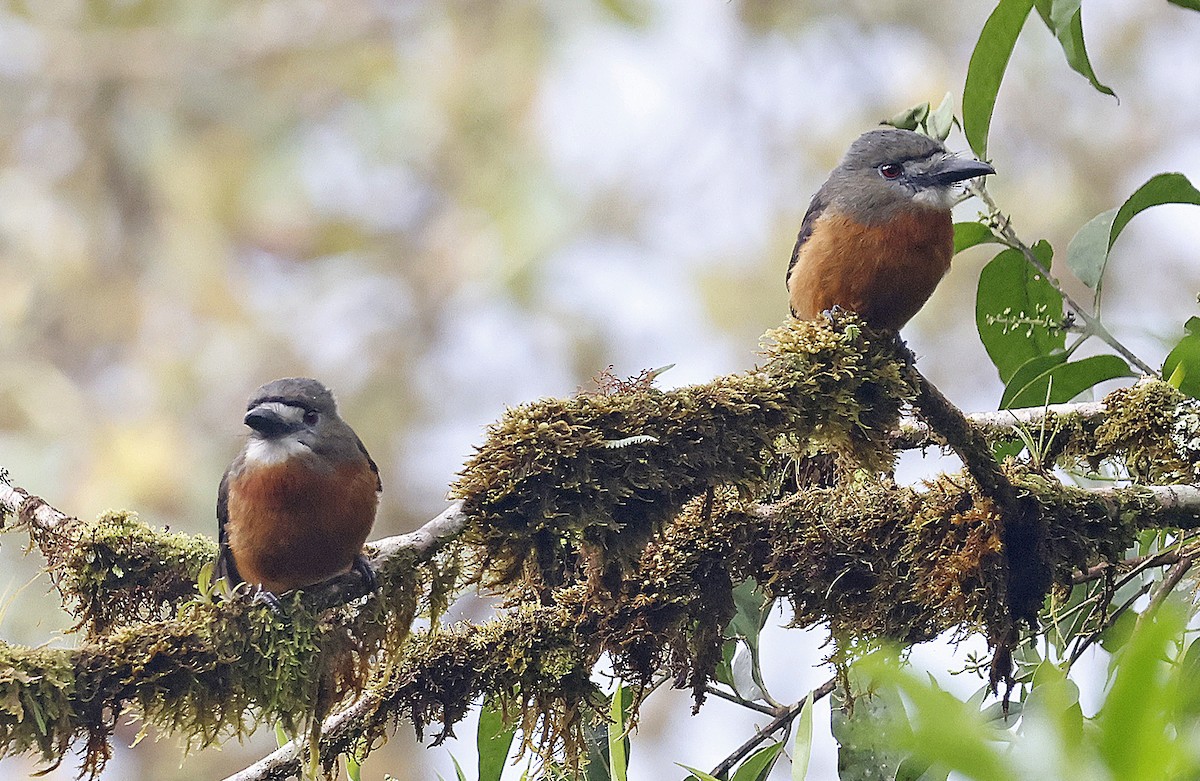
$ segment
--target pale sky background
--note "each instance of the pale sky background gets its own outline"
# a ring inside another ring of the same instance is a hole
[[[569,395],[611,363],[619,376],[674,362],[660,382],[669,388],[752,367],[760,334],[788,316],[783,275],[807,201],[856,135],[912,104],[961,94],[969,53],[993,3],[674,0],[577,3],[330,0],[177,4],[148,0],[102,8],[70,0],[41,0],[0,10],[0,461],[14,481],[67,512],[87,517],[117,506],[175,530],[215,534],[214,496],[222,470],[238,449],[244,400],[258,384],[278,376],[313,375],[329,384],[383,471],[385,494],[375,536],[407,531],[440,511],[456,471],[504,408],[546,396]],[[1117,205],[1154,172],[1177,170],[1200,182],[1200,16],[1156,0],[1090,0],[1083,8],[1092,64],[1121,101],[1102,96],[1068,68],[1053,37],[1031,17],[1001,90],[992,130],[993,193],[1026,241],[1048,238],[1061,258],[1074,231],[1094,214]],[[1164,206],[1136,218],[1113,250],[1104,316],[1113,331],[1151,365],[1159,365],[1186,319],[1200,310],[1200,211]],[[925,310],[904,331],[926,374],[966,410],[994,410],[1002,388],[973,328],[978,271],[996,249],[978,248],[962,255]],[[745,739],[758,719],[716,699],[691,718],[684,693],[659,693],[648,704],[633,744],[631,779],[683,778],[674,761],[709,768]],[[21,643],[74,643],[19,535],[2,539],[3,639]],[[106,779],[219,778],[271,749],[266,729],[249,742],[181,760],[173,739],[118,750]],[[788,615],[776,613],[765,646],[766,681],[777,699],[793,701],[823,681],[824,630],[783,630]],[[364,769],[364,779],[453,777],[450,754],[473,763],[474,725],[464,722],[444,748],[415,748],[408,725]],[[944,672],[963,663],[968,648],[930,644],[913,655],[964,696],[979,684]],[[827,703],[817,707],[818,747],[809,778],[835,778]],[[1086,710],[1099,703],[1103,655],[1079,670]],[[911,481],[953,462],[906,457],[899,474]],[[25,777],[30,767],[22,758],[0,762],[0,779]],[[1064,268],[1057,270],[1081,299],[1088,296]],[[967,201],[956,214],[970,220],[979,207]],[[73,778],[72,761],[50,778]]]

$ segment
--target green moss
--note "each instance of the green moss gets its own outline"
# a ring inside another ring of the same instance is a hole
[[[73,720],[75,713],[71,703],[74,686],[73,671],[66,654],[57,650],[18,648],[0,642],[0,742],[6,754],[31,753],[36,751],[47,764],[57,766],[70,750],[76,727]]]
[[[1136,481],[1154,484],[1184,483],[1200,479],[1200,403],[1181,394],[1178,390],[1163,382],[1149,381],[1111,392],[1104,400],[1109,413],[1095,431],[1094,439],[1080,456],[1096,464],[1103,460],[1115,461],[1125,466]]]
[[[159,619],[170,615],[176,605],[194,596],[196,579],[201,568],[216,557],[216,545],[211,538],[200,535],[173,534],[148,526],[130,512],[114,511],[106,513],[92,523],[77,523],[55,550],[46,552],[68,606],[81,625],[93,634],[106,632],[118,625]],[[61,566],[52,566],[60,558]]]
[[[612,591],[651,536],[691,498],[714,486],[732,486],[749,497],[762,488],[780,436],[796,447],[813,439],[873,470],[886,469],[894,458],[884,439],[894,426],[902,405],[914,395],[889,337],[869,333],[851,318],[835,325],[795,321],[767,334],[767,361],[762,369],[672,391],[657,391],[633,383],[625,393],[545,400],[515,408],[489,429],[487,439],[452,490],[473,520],[466,539],[482,550],[483,580],[493,587],[523,577],[540,588],[555,587],[576,578],[581,567],[594,583]]]

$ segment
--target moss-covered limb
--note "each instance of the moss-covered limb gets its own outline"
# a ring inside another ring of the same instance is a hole
[[[850,317],[836,324],[793,322],[767,334],[767,361],[762,369],[666,392],[643,388],[611,395],[584,395],[568,400],[550,399],[515,408],[489,430],[488,437],[453,488],[472,520],[466,536],[484,551],[485,582],[509,582],[521,572],[544,588],[571,578],[577,550],[584,548],[588,568],[604,570],[630,565],[652,535],[690,499],[713,486],[730,485],[750,494],[760,487],[780,436],[787,435],[798,447],[815,437],[825,448],[846,453],[870,469],[890,466],[893,455],[885,440],[914,391],[894,355],[893,339],[869,332]]]
[[[599,705],[598,691],[589,676],[599,654],[597,639],[580,635],[577,623],[579,608],[577,591],[555,607],[526,605],[479,625],[466,624],[413,634],[386,676],[346,710],[325,720],[320,751],[328,769],[340,754],[357,751],[389,733],[399,718],[408,718],[420,734],[430,723],[439,722],[439,740],[452,734],[451,727],[462,718],[482,694],[495,695],[508,702],[508,711],[516,716],[527,740],[539,740],[544,748],[558,747],[577,754],[582,749],[580,729],[585,711]],[[230,777],[226,781],[268,781],[294,777],[303,760],[295,743],[282,747],[254,765]]]
[[[118,625],[167,617],[176,605],[195,595],[197,576],[202,566],[216,556],[215,542],[203,536],[170,533],[142,523],[133,512],[108,512],[93,521],[83,521],[65,514],[18,487],[0,483],[0,510],[17,516],[18,524],[5,524],[6,528],[27,528],[31,540],[47,561],[47,569],[63,597],[63,605],[90,634],[102,633]]]
[[[1050,463],[1057,459],[1063,465],[1095,468],[1105,460],[1128,469],[1135,478],[1144,483],[1188,483],[1200,479],[1200,401],[1185,396],[1164,382],[1145,380],[1134,386],[1115,390],[1099,402],[1053,405],[1046,407],[971,414],[967,418],[991,443],[1015,438],[1022,428],[1033,441],[1041,443],[1045,452],[1038,454],[1042,463]],[[915,421],[903,422],[892,443],[898,448],[921,448],[934,444],[934,434],[928,426]]]
[[[382,651],[401,644],[417,606],[415,572],[381,572],[384,589],[358,606],[314,611],[299,593],[288,602],[284,618],[245,599],[217,603],[189,602],[170,620],[118,628],[75,649],[31,649],[5,645],[0,655],[0,755],[38,751],[46,762],[60,763],[70,746],[84,746],[83,773],[96,775],[109,755],[108,741],[120,715],[129,712],[164,731],[183,737],[189,745],[208,745],[223,737],[245,731],[247,724],[275,722],[299,732],[311,718],[320,718],[344,698],[360,691],[374,660]]]
[[[1118,389],[1107,396],[1104,401],[1108,414],[1095,429],[1092,438],[1068,449],[1068,455],[1095,464],[1106,460],[1122,464],[1137,482],[1152,484],[1189,483],[1200,481],[1200,400],[1191,399],[1164,382],[1146,381],[1131,387]]]
[[[991,624],[997,642],[1016,644],[1015,622],[1023,621],[1032,627],[1052,581],[1044,557],[1045,524],[1036,505],[1020,496],[994,456],[986,439],[948,399],[914,367],[918,390],[915,407],[930,426],[957,454],[983,494],[995,505],[1001,522],[1000,536],[1007,561],[1003,571],[1005,579],[1005,602],[1010,618],[1005,628],[995,621]]]
[[[326,723],[321,755],[328,759],[388,732],[403,717],[420,727],[440,721],[442,735],[483,694],[511,697],[524,717],[545,719],[531,733],[566,738],[592,694],[586,677],[599,653],[607,653],[625,681],[635,683],[664,670],[695,691],[713,678],[731,608],[729,589],[745,577],[754,577],[773,595],[792,603],[795,625],[829,624],[839,640],[889,636],[912,644],[953,629],[965,634],[1003,620],[1004,568],[997,515],[965,474],[940,477],[920,491],[874,480],[832,489],[811,489],[775,505],[757,506],[729,490],[693,500],[646,548],[624,588],[601,604],[580,585],[557,593],[556,605],[526,605],[484,625],[416,635],[404,648],[389,683],[369,691],[363,699]],[[1011,473],[1018,490],[1043,506],[1048,525],[1046,546],[1056,582],[1067,585],[1079,567],[1119,557],[1139,529],[1162,524],[1200,525],[1200,488],[1087,491],[1062,485],[1033,473]],[[284,749],[230,779],[282,779],[299,767],[294,751]]]
[[[216,558],[216,543],[208,536],[171,533],[144,523],[132,512],[108,512],[89,522],[68,516],[20,488],[0,484],[0,509],[16,515],[46,559],[48,571],[63,596],[63,604],[89,635],[99,635],[119,626],[169,618],[179,605],[197,595],[197,577],[204,565]],[[429,560],[460,532],[466,521],[459,502],[454,502],[441,514],[413,532],[376,541],[367,545],[367,553],[376,570],[394,565],[406,570]],[[367,588],[359,573],[351,573],[307,590],[308,605],[331,606],[366,595]],[[444,594],[450,586],[444,583],[438,593]]]

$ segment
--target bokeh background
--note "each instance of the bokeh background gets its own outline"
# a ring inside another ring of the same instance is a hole
[[[674,386],[753,366],[759,335],[787,316],[783,273],[808,199],[855,135],[912,104],[960,94],[971,47],[993,3],[955,0],[402,0],[25,0],[0,7],[0,462],[15,483],[80,517],[124,507],[173,530],[215,534],[214,497],[219,476],[238,448],[245,399],[258,384],[278,376],[312,375],[328,383],[382,469],[385,492],[376,535],[407,531],[440,511],[457,470],[504,408],[543,396],[572,394],[610,364],[619,376],[674,363],[660,383]],[[1121,101],[1100,95],[1068,69],[1051,35],[1032,17],[1002,87],[992,133],[993,191],[1027,241],[1047,237],[1060,253],[1086,218],[1118,204],[1154,172],[1180,170],[1200,182],[1200,16],[1157,0],[1095,0],[1083,6],[1093,64]],[[1152,365],[1160,363],[1200,292],[1200,218],[1186,207],[1162,207],[1135,219],[1115,249],[1104,310],[1111,329]],[[994,409],[1001,387],[974,333],[974,283],[992,250],[978,248],[962,255],[928,306],[904,331],[925,372],[962,407]],[[716,700],[692,718],[682,696],[654,697],[634,741],[633,778],[682,777],[675,760],[709,768],[751,733],[753,716]],[[9,642],[72,644],[38,560],[15,535],[0,539],[0,635]],[[220,778],[271,750],[274,737],[264,728],[252,740],[188,757],[171,738],[120,749],[106,776],[128,780]],[[422,749],[406,727],[367,763],[364,779],[453,777],[450,752],[470,766],[474,729],[466,723],[446,748]],[[777,699],[794,699],[824,679],[820,632],[771,630],[765,672]],[[834,777],[827,707],[817,709],[818,753],[810,778]],[[915,654],[943,670],[965,651],[933,646]],[[34,765],[11,758],[0,762],[0,779],[24,778]],[[942,462],[908,459],[901,474],[913,479]]]

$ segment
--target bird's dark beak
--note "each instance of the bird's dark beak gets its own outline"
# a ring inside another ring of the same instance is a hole
[[[248,411],[244,419],[244,423],[255,431],[267,437],[276,437],[288,432],[293,427],[276,412],[265,405],[260,405]]]
[[[987,163],[972,159],[947,156],[937,163],[929,170],[927,175],[935,184],[943,186],[978,177],[995,173],[995,169]]]

